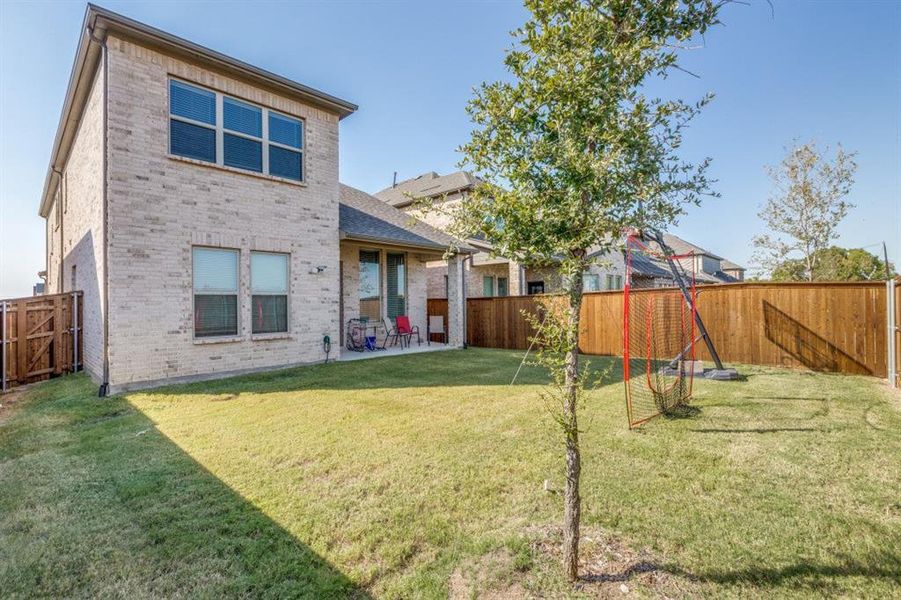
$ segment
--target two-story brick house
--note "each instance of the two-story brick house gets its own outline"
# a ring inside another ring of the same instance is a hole
[[[426,331],[425,262],[440,260],[451,239],[421,222],[411,226],[409,217],[360,191],[338,184],[339,122],[356,111],[354,104],[276,75],[101,8],[89,4],[51,157],[39,212],[46,220],[47,249],[46,294],[81,289],[84,293],[84,369],[107,391],[320,361],[324,359],[323,336],[330,336],[337,354],[344,320],[365,313],[375,319],[404,314]],[[448,260],[452,294],[448,326],[451,344],[462,344],[462,260],[459,254]]]

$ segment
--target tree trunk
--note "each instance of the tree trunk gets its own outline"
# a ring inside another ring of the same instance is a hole
[[[563,564],[565,575],[570,582],[578,579],[580,517],[581,513],[580,484],[581,459],[580,454],[577,412],[579,393],[579,360],[578,345],[583,276],[581,272],[567,280],[569,305],[568,310],[569,332],[568,349],[566,355],[565,386],[566,395],[564,413],[566,440],[566,481],[564,499]]]

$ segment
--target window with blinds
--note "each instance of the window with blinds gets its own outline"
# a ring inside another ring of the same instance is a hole
[[[288,297],[289,275],[289,255],[263,252],[251,252],[252,334],[270,333],[288,332]]]
[[[366,320],[377,320],[381,318],[381,284],[379,251],[360,250],[359,280],[360,318]]]
[[[173,79],[169,81],[170,123],[169,152],[174,155],[303,182],[304,124],[302,120],[285,115],[209,90]]]
[[[400,315],[406,315],[406,288],[405,265],[405,255],[398,253],[388,253],[386,257],[386,269],[387,287],[386,294],[387,316],[393,319]]]
[[[238,260],[239,254],[237,250],[196,247],[192,251],[193,257],[194,327],[195,338],[238,335]]]
[[[262,139],[263,135],[262,122],[262,109],[228,97],[223,97],[223,161],[225,165],[257,172],[263,172]]]
[[[185,84],[175,80],[170,80],[170,153],[208,162],[216,163],[216,96],[213,92]]]
[[[508,296],[509,292],[508,277],[497,277],[497,296]]]

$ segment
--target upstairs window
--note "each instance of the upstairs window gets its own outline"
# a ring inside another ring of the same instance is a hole
[[[494,297],[494,281],[493,277],[489,276],[483,276],[483,297]]]
[[[216,98],[213,92],[171,80],[170,85],[170,153],[212,163],[216,163]]]
[[[169,150],[171,154],[211,163],[303,182],[304,121],[209,90],[175,80],[170,80],[170,129]]]
[[[303,129],[302,122],[273,112],[269,112],[268,128],[269,150],[268,162],[270,174],[299,181],[303,179],[302,167]]]
[[[503,297],[508,296],[509,292],[508,277],[497,277],[497,295]]]
[[[223,148],[224,154],[223,161],[225,165],[257,172],[263,172],[262,148],[262,109],[228,97],[223,97],[223,113],[224,119]]]

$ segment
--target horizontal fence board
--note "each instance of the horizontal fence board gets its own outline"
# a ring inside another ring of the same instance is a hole
[[[777,366],[881,377],[887,377],[887,303],[885,282],[784,283],[760,282],[699,286],[697,307],[723,362]],[[531,327],[521,313],[537,311],[537,299],[532,295],[474,299],[467,300],[467,342],[472,346],[493,348],[526,349],[530,343]],[[581,316],[580,349],[584,354],[621,356],[623,347],[623,291],[584,293]],[[447,314],[447,300],[429,299],[429,314]],[[633,290],[637,294],[679,294],[677,289]],[[703,341],[697,344],[697,358],[707,361],[711,360]],[[896,306],[901,324],[901,293],[898,288]],[[901,331],[895,334],[901,342]]]

